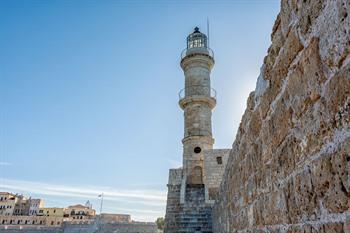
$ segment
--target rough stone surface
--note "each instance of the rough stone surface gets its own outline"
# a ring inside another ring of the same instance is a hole
[[[265,58],[255,91],[250,94],[247,103],[247,108],[244,114],[231,151],[213,212],[213,231],[217,233],[237,232],[246,233],[260,232],[311,233],[350,232],[350,76],[350,0],[282,0],[280,12],[273,27],[271,38],[272,43]]]
[[[169,187],[168,195],[167,210],[166,215],[167,223],[165,227],[165,232],[176,233],[195,233],[199,232],[204,233],[212,233],[212,206],[205,203],[205,189],[204,184],[186,184],[184,200],[181,204],[179,199],[180,195],[180,186],[173,185],[170,190]]]
[[[215,149],[211,150],[208,150],[204,151],[204,176],[203,174],[204,183],[206,184],[205,188],[206,194],[206,202],[210,202],[215,201],[217,197],[220,184],[225,170],[225,166],[227,162],[229,153],[230,153],[230,149]]]
[[[167,224],[165,225],[166,229],[166,233],[168,231],[173,231],[174,232],[178,231],[180,226],[177,223],[178,216],[181,208],[180,200],[181,198],[181,187],[183,175],[183,171],[180,167],[179,169],[170,169],[169,173],[168,192],[167,197],[166,214],[166,218]]]
[[[170,169],[169,174],[168,191],[166,213],[166,221],[165,232],[170,233],[186,233],[199,232],[212,233],[212,221],[211,217],[213,201],[217,198],[218,190],[230,150],[231,149],[214,149],[212,150],[206,150],[203,152],[204,156],[204,171],[203,178],[204,184],[200,185],[186,185],[183,174],[184,172],[182,168],[174,169]]]

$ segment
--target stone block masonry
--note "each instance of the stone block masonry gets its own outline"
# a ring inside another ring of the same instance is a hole
[[[205,199],[207,203],[214,203],[214,202],[217,198],[218,192],[222,179],[225,169],[225,165],[227,164],[228,156],[230,152],[230,149],[212,149],[214,150],[210,150],[204,151],[204,182],[206,185],[205,189],[206,193],[206,197]]]
[[[25,226],[7,226],[9,227],[0,226],[0,233],[112,233],[116,232],[121,233],[158,233],[157,227],[155,223],[131,222],[127,223],[125,222],[105,223],[99,224],[96,222],[89,224],[72,224],[66,223],[59,227],[47,227]]]
[[[280,13],[277,17],[271,36],[272,43],[265,58],[255,91],[250,94],[247,103],[247,108],[244,114],[231,151],[213,212],[213,228],[216,233],[238,232],[243,233],[265,232],[302,233],[350,233],[350,0],[282,0]]]

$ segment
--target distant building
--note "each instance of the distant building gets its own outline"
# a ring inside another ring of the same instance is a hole
[[[28,215],[30,216],[34,216],[38,214],[39,213],[39,209],[44,207],[44,201],[41,199],[34,199],[30,198],[29,200],[28,198],[29,206],[29,210]]]
[[[34,226],[44,226],[61,227],[61,226],[63,222],[63,217],[35,216],[19,216],[13,215],[11,216],[0,216],[0,226],[3,225],[7,225]]]
[[[66,207],[68,208],[50,207],[47,208],[43,207],[43,200],[39,199],[25,198],[24,196],[5,192],[0,192],[0,232],[74,232],[96,232],[97,225],[99,232],[132,232],[157,233],[157,227],[155,223],[135,222],[131,220],[131,216],[126,214],[110,214],[104,213],[100,216],[96,217],[96,212],[89,201],[84,205],[79,204]]]
[[[17,195],[16,198],[15,206],[14,208],[13,215],[17,215],[24,216],[29,214],[29,204],[28,199],[27,199],[22,195]]]
[[[15,207],[15,205],[17,201],[17,196],[14,194],[7,192],[0,192],[0,216],[9,216],[13,215]]]
[[[89,201],[84,205],[79,204],[70,206],[66,208],[54,207],[44,207],[44,201],[41,199],[37,199],[27,198],[22,195],[13,194],[8,192],[0,192],[0,231],[1,227],[16,226],[21,228],[19,229],[27,229],[21,227],[29,227],[28,229],[30,229],[37,226],[44,227],[61,227],[64,222],[71,225],[82,224],[92,224],[95,220],[95,215],[96,213]]]
[[[39,216],[56,217],[61,217],[63,218],[65,213],[65,209],[63,208],[53,207],[50,207],[46,208],[39,208],[39,211],[37,215]]]
[[[92,219],[95,215],[96,213],[94,209],[93,210],[91,205],[86,205],[76,204],[78,205],[67,206],[69,207],[65,209],[65,216],[69,216],[69,221],[80,222],[84,222],[84,221]]]
[[[41,199],[35,199],[27,198],[22,195],[14,194],[6,192],[0,192],[0,216],[10,216],[14,215],[19,216],[28,216],[37,215],[39,208],[43,206],[43,200]]]

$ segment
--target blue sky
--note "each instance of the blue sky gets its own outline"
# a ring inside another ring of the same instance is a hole
[[[44,198],[47,206],[65,206],[90,200],[97,209],[99,204],[98,193],[106,193],[104,212],[130,213],[134,219],[153,221],[156,217],[164,215],[165,210],[168,169],[180,166],[182,159],[183,113],[178,106],[178,91],[184,87],[184,77],[179,64],[180,53],[185,47],[185,39],[195,25],[206,31],[206,18],[210,19],[210,46],[214,50],[216,63],[211,77],[212,85],[218,92],[216,109],[213,114],[213,131],[216,141],[215,148],[231,148],[250,91],[254,90],[256,79],[270,43],[270,35],[274,21],[279,11],[279,0],[245,1],[52,1],[14,1],[0,1],[0,190],[16,192]]]

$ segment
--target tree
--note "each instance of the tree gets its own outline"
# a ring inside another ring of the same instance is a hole
[[[156,222],[158,229],[163,230],[164,230],[165,221],[163,217],[158,217],[160,218],[157,218]]]

